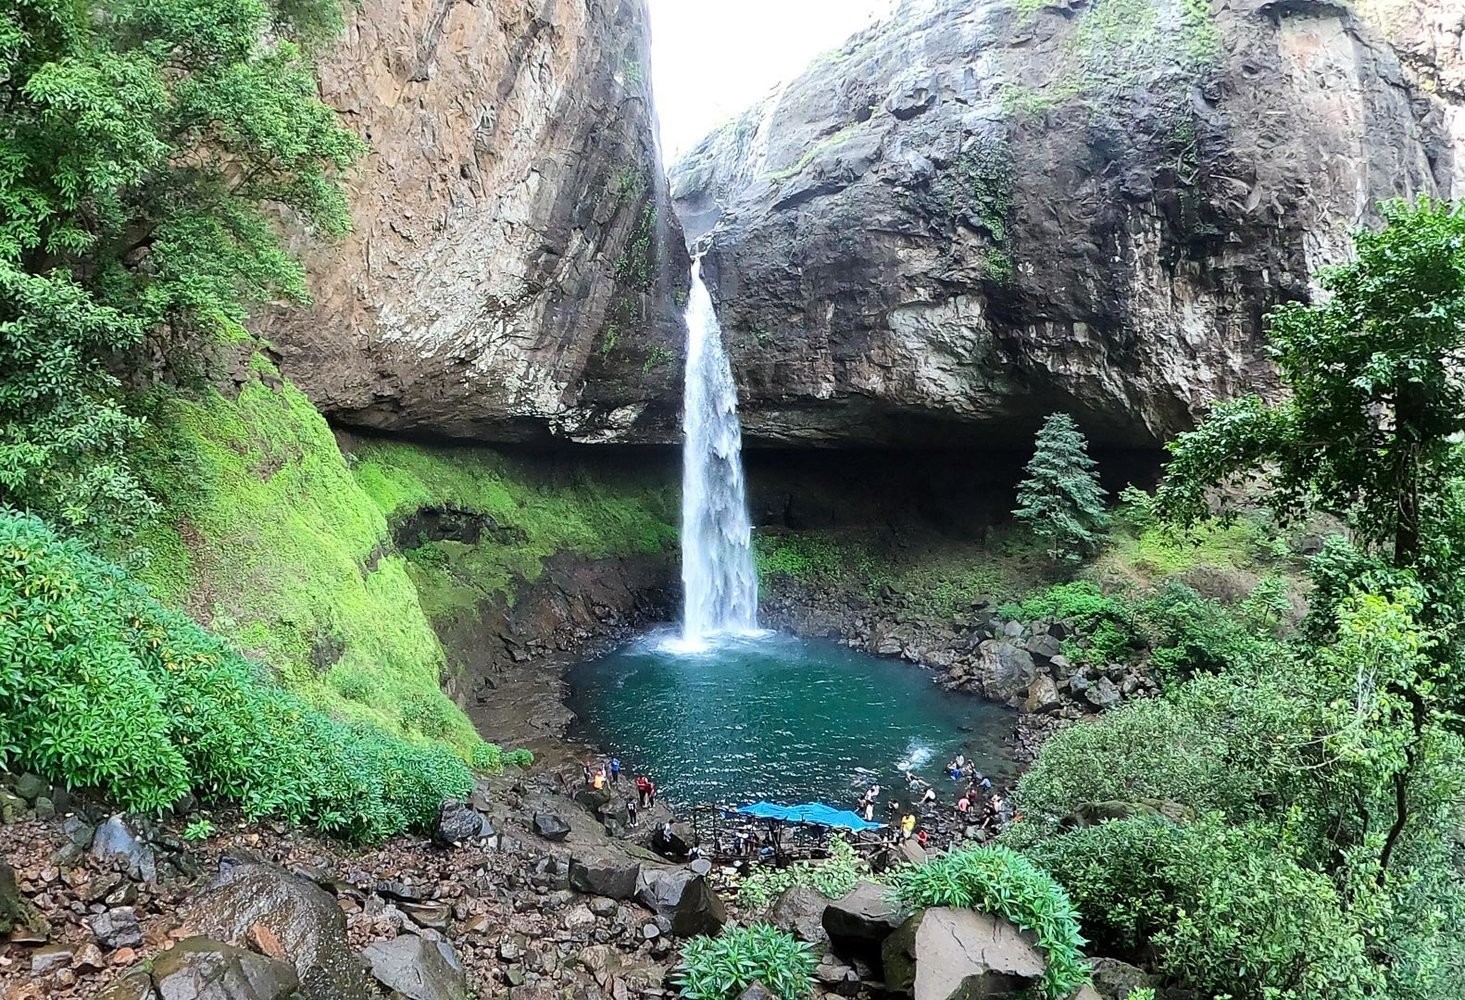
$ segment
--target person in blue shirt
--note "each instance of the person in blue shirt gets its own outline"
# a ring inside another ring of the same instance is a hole
[[[612,757],[609,764],[610,776],[612,783],[618,784],[621,767],[621,763],[618,757]]]

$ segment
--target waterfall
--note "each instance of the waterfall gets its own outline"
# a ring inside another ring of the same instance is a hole
[[[682,528],[684,607],[682,638],[686,646],[699,647],[707,637],[718,634],[749,634],[757,631],[757,579],[751,551],[751,528],[746,501],[736,389],[713,304],[702,279],[700,258],[694,264],[685,320],[688,334],[684,402],[684,434]]]

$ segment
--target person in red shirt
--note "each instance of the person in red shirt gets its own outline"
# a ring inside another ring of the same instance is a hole
[[[917,834],[917,840],[920,846],[923,848],[927,845],[928,839],[928,834],[925,828],[921,828]]]
[[[640,807],[647,808],[654,804],[654,785],[646,775],[636,777],[635,784],[640,800]]]

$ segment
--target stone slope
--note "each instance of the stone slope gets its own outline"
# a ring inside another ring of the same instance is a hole
[[[1073,411],[1102,445],[1151,448],[1182,428],[1215,399],[1271,386],[1261,349],[1262,315],[1278,302],[1309,297],[1313,271],[1347,254],[1350,230],[1373,219],[1377,199],[1418,194],[1458,196],[1465,184],[1465,118],[1461,102],[1461,6],[1453,0],[1370,0],[1362,13],[1332,0],[905,0],[891,19],[868,29],[706,140],[672,170],[674,202],[692,238],[712,237],[705,268],[720,308],[741,390],[745,436],[752,444],[1025,447],[1042,414]]]
[[[350,13],[348,33],[321,66],[321,91],[372,146],[351,182],[355,232],[341,244],[302,248],[311,276],[315,305],[262,317],[256,326],[273,344],[281,367],[334,423],[386,431],[502,441],[560,438],[581,441],[664,439],[675,433],[682,341],[677,299],[686,289],[687,260],[661,172],[650,95],[648,27],[644,0],[365,0]]]

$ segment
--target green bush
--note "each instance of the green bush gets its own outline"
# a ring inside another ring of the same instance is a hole
[[[408,740],[368,725],[351,725],[329,718],[276,685],[240,654],[181,614],[164,608],[142,587],[74,541],[62,541],[34,517],[0,513],[0,705],[0,751],[7,766],[29,769],[72,787],[98,789],[128,810],[157,811],[191,790],[203,799],[238,802],[248,817],[274,816],[356,839],[373,840],[430,823],[442,798],[464,794],[473,786],[468,768],[441,742]]]
[[[1240,1000],[1297,1000],[1378,995],[1383,991],[1384,973],[1368,954],[1366,928],[1358,914],[1345,905],[1331,879],[1300,864],[1286,846],[1260,827],[1226,827],[1216,820],[1183,825],[1148,819],[1125,819],[1063,833],[1028,848],[1026,852],[1064,886],[1082,918],[1084,928],[1103,950],[1133,954],[1143,946],[1154,949],[1159,973],[1206,996],[1228,996]]]
[[[1053,619],[1070,623],[1078,635],[1067,644],[1078,662],[1106,663],[1133,659],[1135,649],[1140,643],[1140,633],[1133,606],[1123,598],[1104,594],[1096,584],[1085,580],[1051,586],[1028,596],[1021,601],[1000,606],[999,613],[1005,618],[1026,621]]]
[[[835,837],[830,841],[830,858],[816,862],[800,862],[781,869],[761,870],[746,878],[739,889],[739,901],[745,908],[756,909],[766,907],[787,889],[797,884],[811,887],[829,899],[838,899],[852,891],[861,879],[870,877],[868,866],[844,837]]]
[[[1022,855],[1005,847],[983,846],[949,853],[921,865],[900,869],[892,876],[897,897],[908,906],[973,908],[1006,918],[1020,929],[1033,935],[1035,944],[1045,955],[1046,967],[1041,986],[1044,995],[1052,999],[1068,997],[1090,979],[1081,949],[1085,942],[1080,934],[1076,911],[1062,887]]]
[[[1155,595],[1142,602],[1138,612],[1152,647],[1150,665],[1164,679],[1174,681],[1202,673],[1217,673],[1230,669],[1253,667],[1278,653],[1276,644],[1259,632],[1258,627],[1266,628],[1265,620],[1252,623],[1215,601],[1204,598],[1191,588],[1178,582],[1170,582]],[[1263,591],[1255,605],[1247,605],[1248,617],[1259,613],[1272,599]]]
[[[1315,714],[1309,704],[1265,675],[1233,678],[1205,676],[1171,690],[1163,698],[1134,701],[1099,716],[1090,724],[1070,727],[1054,735],[1019,782],[1016,799],[1023,814],[1036,823],[1053,823],[1089,803],[1154,799],[1175,801],[1201,812],[1219,811],[1237,822],[1286,811],[1309,794],[1303,777],[1316,766]]]
[[[786,933],[767,925],[756,924],[740,928],[728,927],[716,938],[702,936],[693,939],[683,948],[682,961],[674,976],[682,995],[690,1000],[724,1000],[738,996],[755,981],[762,983],[776,998],[791,1000],[807,996],[812,992],[812,976],[819,960],[809,947]]]

